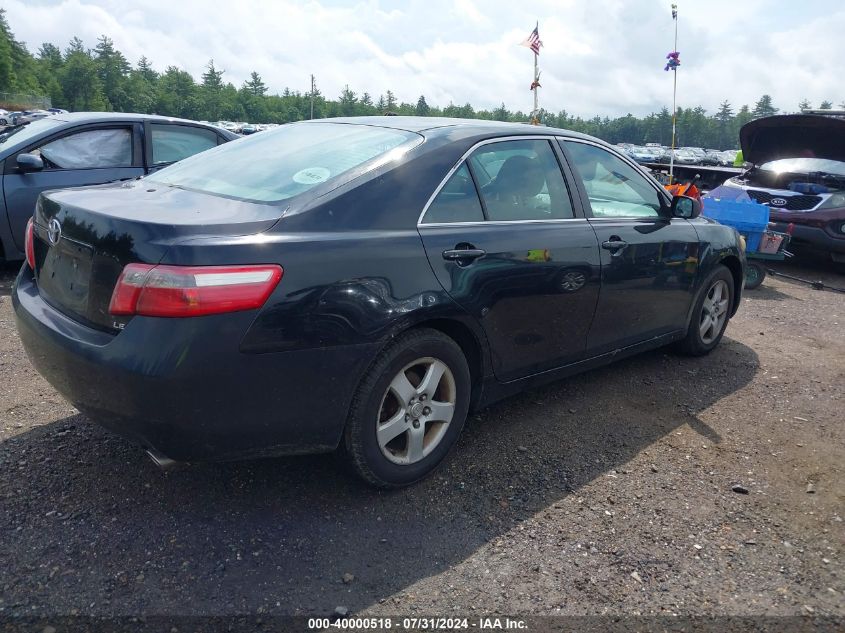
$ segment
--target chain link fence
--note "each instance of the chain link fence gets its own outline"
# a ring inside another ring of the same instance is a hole
[[[4,92],[0,92],[0,107],[9,110],[32,109],[47,109],[51,107],[51,101],[49,97],[28,94]]]

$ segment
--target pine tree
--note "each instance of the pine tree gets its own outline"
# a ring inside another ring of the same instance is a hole
[[[217,70],[214,64],[214,60],[210,59],[206,67],[206,71],[202,75],[202,86],[207,89],[213,91],[218,91],[222,89],[223,85],[222,77],[225,71],[221,70]]]
[[[387,111],[391,111],[391,112],[395,109],[397,105],[397,101],[395,96],[392,91],[388,90],[386,93],[386,101],[385,105]]]
[[[812,105],[807,99],[803,99],[799,104],[798,106],[801,111],[812,109]]]
[[[130,69],[130,65],[120,51],[116,50],[111,39],[104,35],[98,39],[98,43],[94,50],[98,76],[101,82],[104,95],[112,109],[119,111],[126,110],[127,102],[127,96],[125,90],[125,83]]]
[[[12,55],[12,43],[14,40],[5,16],[5,9],[0,8],[0,91],[13,91],[15,79],[13,70]]]
[[[418,116],[428,116],[430,112],[430,108],[427,103],[424,96],[422,94],[418,100],[415,109],[415,114]]]
[[[64,96],[66,105],[71,109],[77,111],[97,111],[106,109],[108,104],[103,95],[102,86],[98,72],[97,63],[79,38],[74,37],[70,42],[65,52],[64,62],[59,79]]]
[[[250,74],[250,79],[244,82],[244,89],[250,94],[254,96],[264,96],[267,92],[267,88],[260,76],[255,70]]]
[[[189,118],[196,118],[198,111],[198,88],[190,74],[174,66],[169,66],[160,77],[157,86],[157,94],[155,110],[159,114]]]
[[[356,93],[351,90],[347,83],[344,87],[338,101],[339,113],[344,116],[354,116],[356,113],[356,107],[358,100]]]
[[[825,100],[820,103],[819,109],[824,110],[829,110],[833,108],[833,104],[830,100]]]
[[[137,71],[146,81],[153,82],[158,78],[158,73],[153,68],[151,63],[146,56],[142,56],[139,60],[137,66]]]
[[[764,94],[755,105],[754,109],[752,112],[754,118],[759,118],[774,115],[778,113],[778,109],[773,106],[772,98],[769,94]]]
[[[731,126],[734,116],[732,108],[729,102],[725,100],[720,105],[719,109],[714,117],[717,123],[718,137],[717,148],[722,149],[729,148],[732,144],[732,131]]]
[[[210,59],[205,71],[202,75],[202,81],[200,86],[200,90],[203,107],[199,111],[199,117],[212,121],[220,120],[222,116],[223,107],[223,92],[224,84],[222,78],[225,71],[219,70],[215,67],[213,59]]]
[[[37,60],[36,58],[38,80],[50,98],[51,102],[54,106],[64,105],[65,99],[58,77],[61,71],[64,61],[62,57],[61,51],[56,45],[49,43],[45,43],[39,48]]]

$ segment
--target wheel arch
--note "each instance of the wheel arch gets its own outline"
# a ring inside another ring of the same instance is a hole
[[[738,309],[742,293],[744,278],[743,266],[739,258],[733,255],[728,255],[719,260],[719,263],[725,266],[731,273],[734,283],[734,299],[730,315],[731,317],[735,315]]]
[[[434,329],[449,337],[459,346],[466,357],[470,372],[472,389],[470,404],[470,410],[473,410],[481,398],[483,379],[487,372],[485,368],[489,365],[485,350],[484,343],[481,339],[482,334],[474,332],[470,326],[458,320],[446,318],[432,318],[417,322],[403,331],[419,329]]]

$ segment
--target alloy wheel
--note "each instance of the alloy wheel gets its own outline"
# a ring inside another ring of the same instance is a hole
[[[708,345],[718,338],[727,317],[729,302],[729,291],[727,283],[721,279],[717,279],[707,292],[702,307],[699,324],[699,331],[703,344]]]
[[[377,441],[382,453],[391,462],[402,465],[413,464],[423,459],[431,453],[443,438],[454,414],[457,393],[454,376],[446,364],[436,358],[425,357],[408,364],[392,379],[383,397],[376,422]]]

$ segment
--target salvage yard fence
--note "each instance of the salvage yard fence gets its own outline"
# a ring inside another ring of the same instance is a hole
[[[0,92],[0,107],[9,110],[36,109],[47,109],[51,107],[51,99],[47,96],[43,96],[18,93]]]

